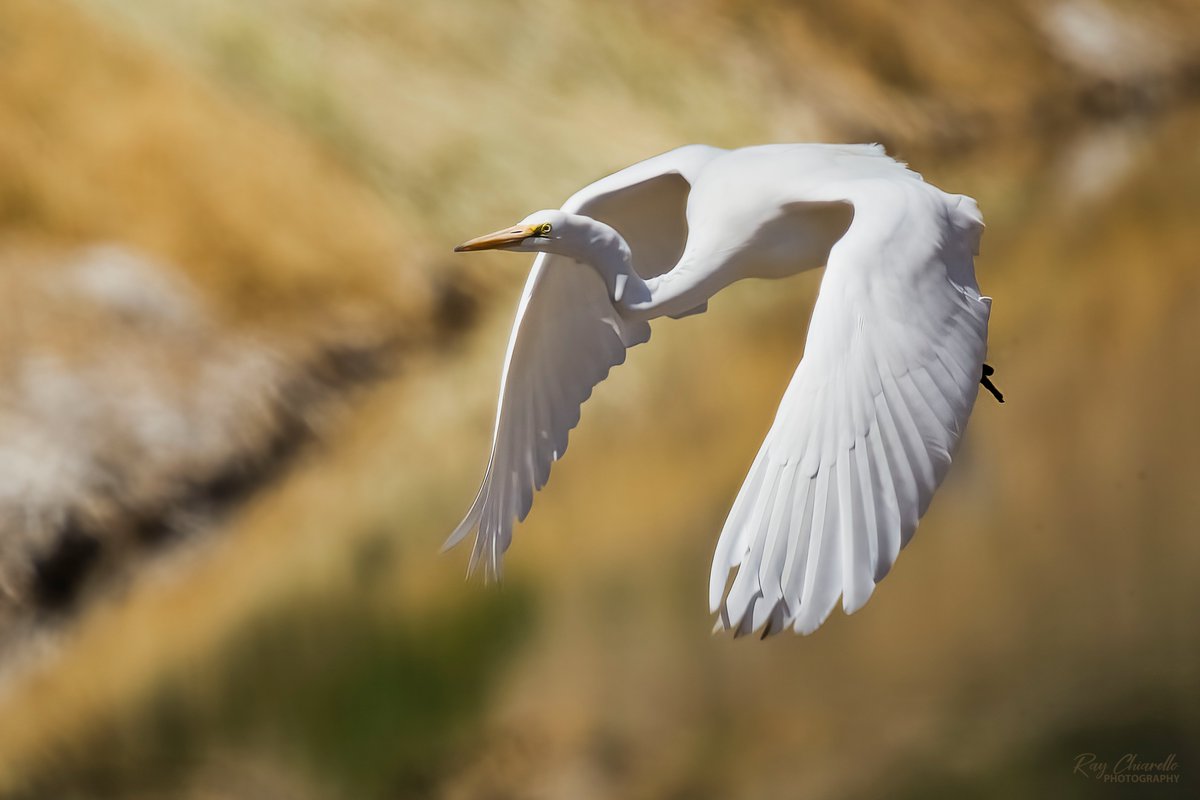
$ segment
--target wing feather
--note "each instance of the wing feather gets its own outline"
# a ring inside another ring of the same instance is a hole
[[[810,327],[804,355],[718,541],[710,583],[710,603],[718,616],[717,627],[773,635],[787,626],[806,634],[820,627],[840,598],[847,614],[862,608],[910,539],[946,472],[973,406],[986,345],[990,300],[979,295],[972,265],[983,223],[971,199],[946,195],[907,172],[907,179],[839,187],[828,199],[852,202],[855,221],[831,252]],[[731,588],[724,594],[730,571],[736,568]]]
[[[486,578],[499,578],[503,554],[511,542],[513,524],[529,515],[535,493],[547,484],[553,462],[565,455],[570,431],[578,424],[582,405],[612,368],[624,362],[627,349],[649,340],[649,324],[620,317],[602,281],[591,268],[564,257],[542,253],[535,260],[521,298],[505,358],[491,452],[482,485],[464,519],[445,542],[446,550],[476,531],[468,572],[483,564]],[[687,230],[683,212],[690,182],[706,162],[723,151],[703,146],[687,146],[634,165],[594,183],[572,196],[562,208],[606,221],[624,235],[635,255],[635,265],[648,277],[673,265],[656,262],[682,249]]]

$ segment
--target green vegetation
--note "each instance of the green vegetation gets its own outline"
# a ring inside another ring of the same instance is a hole
[[[214,751],[232,751],[241,762],[261,758],[282,762],[319,786],[332,785],[357,798],[405,796],[429,791],[442,773],[472,744],[473,726],[530,623],[531,597],[518,586],[490,598],[475,593],[419,622],[399,619],[362,592],[312,600],[270,611],[246,623],[212,664],[193,665],[163,677],[131,713],[94,721],[78,739],[45,755],[31,782],[14,797],[105,798],[147,794],[178,797],[206,766],[205,758]]]

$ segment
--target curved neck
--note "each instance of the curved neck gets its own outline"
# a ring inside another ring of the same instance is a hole
[[[574,219],[579,225],[576,235],[560,240],[562,253],[594,269],[604,282],[613,303],[621,311],[631,310],[631,304],[643,303],[651,299],[650,287],[633,268],[631,250],[622,236],[609,225],[588,217],[578,216]]]
[[[678,265],[665,275],[645,280],[634,269],[630,247],[619,233],[609,225],[589,217],[575,215],[574,220],[578,225],[575,235],[558,240],[554,251],[587,265],[596,271],[604,282],[610,299],[624,318],[646,320],[665,315],[675,315],[693,308],[707,300],[707,296],[700,297],[696,290],[700,288],[688,280],[674,280],[680,271]]]

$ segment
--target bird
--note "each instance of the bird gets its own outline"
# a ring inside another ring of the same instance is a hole
[[[719,534],[709,579],[709,605],[718,631],[769,636],[788,630],[809,635],[824,622],[840,599],[847,615],[861,609],[909,541],[949,468],[982,384],[1002,403],[984,362],[992,298],[981,295],[973,267],[984,225],[975,199],[936,188],[876,144],[770,144],[728,149],[693,143],[647,159],[581,188],[559,208],[534,212],[513,226],[463,242],[454,252],[497,250],[536,254],[522,294],[504,359],[491,451],[480,490],[443,552],[476,532],[467,575],[483,564],[485,581],[499,580],[515,521],[524,521],[580,418],[581,406],[631,348],[650,340],[652,320],[701,314],[719,291],[740,279],[779,279],[824,267],[801,359]]]

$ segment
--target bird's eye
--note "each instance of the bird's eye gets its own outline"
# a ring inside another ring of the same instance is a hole
[[[549,223],[543,223],[538,230],[538,235],[542,237],[548,237],[552,230],[552,225]]]

